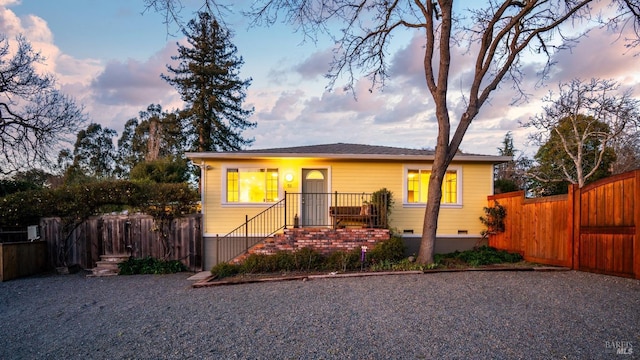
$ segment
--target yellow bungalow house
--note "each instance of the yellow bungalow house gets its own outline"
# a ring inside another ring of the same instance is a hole
[[[429,177],[434,155],[434,151],[380,146],[338,143],[332,144],[224,152],[187,153],[187,157],[201,168],[201,186],[203,219],[204,267],[208,268],[221,261],[228,261],[262,240],[287,228],[389,228],[403,236],[410,252],[416,252],[422,230]],[[487,196],[493,194],[493,182],[494,164],[511,160],[511,157],[469,154],[459,152],[447,170],[437,233],[436,252],[445,252],[472,247],[477,241],[483,228],[479,220],[487,203]],[[393,201],[388,214],[370,205],[378,200],[375,193],[384,188],[391,192]],[[220,239],[234,239],[226,242]]]

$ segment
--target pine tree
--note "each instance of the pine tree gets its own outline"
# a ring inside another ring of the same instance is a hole
[[[245,91],[252,79],[240,80],[238,70],[243,63],[242,58],[237,56],[237,48],[230,42],[231,34],[225,29],[208,12],[199,12],[196,19],[190,21],[184,33],[190,46],[178,45],[178,55],[171,58],[180,61],[178,67],[166,66],[173,77],[163,74],[162,78],[177,89],[187,106],[179,115],[189,122],[188,130],[192,151],[222,151],[237,150],[251,144],[253,140],[244,138],[241,133],[245,129],[255,127],[256,123],[247,120],[254,110],[243,109],[242,104],[246,96]]]

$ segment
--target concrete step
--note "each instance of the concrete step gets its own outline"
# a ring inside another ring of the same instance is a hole
[[[107,261],[100,261],[96,262],[96,268],[107,269],[118,269],[118,266],[119,262]]]
[[[96,261],[96,267],[92,269],[92,273],[90,276],[98,277],[101,276],[111,276],[118,275],[119,271],[118,264],[122,262],[127,261],[131,256],[127,254],[111,254],[107,255],[100,255],[101,261]]]
[[[100,257],[102,261],[112,262],[116,262],[116,263],[125,261],[129,259],[131,255],[125,254],[110,254],[108,255],[101,255]]]

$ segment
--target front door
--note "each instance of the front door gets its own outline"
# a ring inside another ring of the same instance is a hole
[[[328,207],[327,180],[327,169],[303,169],[302,174],[303,178],[302,187],[302,213],[301,224],[304,226],[315,226],[328,225],[327,219]]]

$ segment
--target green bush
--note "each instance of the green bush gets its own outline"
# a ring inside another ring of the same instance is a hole
[[[143,258],[130,258],[126,261],[118,264],[119,272],[120,275],[149,274],[167,274],[187,271],[186,267],[182,262],[175,260],[166,261],[150,257]]]
[[[213,275],[220,279],[221,278],[232,276],[239,274],[242,270],[242,266],[237,264],[232,264],[224,262],[216,265],[212,267],[211,271],[212,275]]]
[[[346,271],[360,269],[361,265],[361,248],[356,248],[350,251],[340,251],[334,252],[327,257],[325,261],[325,269],[331,271]]]
[[[273,257],[269,255],[261,254],[250,254],[244,261],[241,265],[240,273],[264,273],[273,272],[278,270]]]
[[[470,266],[476,266],[505,263],[513,263],[522,261],[522,256],[517,253],[512,253],[502,250],[498,250],[492,247],[486,246],[482,246],[475,249],[461,252],[457,251],[452,253],[444,254],[436,254],[434,257],[436,263],[441,264],[447,263],[451,259],[463,262]]]
[[[323,270],[325,262],[325,257],[321,254],[314,250],[310,248],[305,247],[297,250],[292,253],[293,257],[293,262],[296,270],[301,271],[314,271]]]
[[[379,243],[368,252],[367,257],[368,261],[372,263],[379,263],[385,261],[398,262],[404,258],[405,246],[403,241],[401,237],[394,236],[387,240],[383,242]]]

